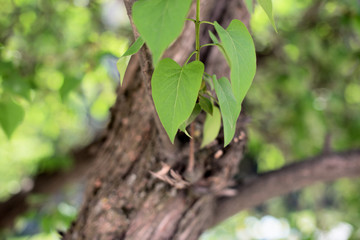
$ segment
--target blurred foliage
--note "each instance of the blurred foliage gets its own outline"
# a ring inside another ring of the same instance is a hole
[[[109,108],[115,100],[115,89],[119,80],[116,64],[117,57],[124,53],[128,45],[130,33],[126,15],[118,0],[0,0],[0,125],[4,122],[16,127],[6,133],[0,129],[0,200],[4,200],[11,195],[32,184],[30,179],[35,173],[71,168],[72,161],[68,154],[71,149],[85,145],[105,123]],[[259,65],[255,81],[249,92],[244,108],[249,118],[249,140],[247,158],[253,161],[255,172],[262,172],[278,168],[289,162],[320,153],[324,150],[326,139],[330,139],[332,150],[342,150],[360,146],[360,3],[356,0],[301,1],[289,0],[273,1],[279,34],[275,34],[264,12],[257,7],[252,17],[251,26],[257,49]],[[360,214],[360,181],[343,179],[331,184],[318,184],[282,198],[276,198],[252,211],[244,211],[216,228],[204,234],[203,239],[291,239],[321,239],[341,229],[350,230],[353,239],[360,239]],[[31,239],[59,239],[56,229],[65,230],[76,214],[76,208],[79,203],[78,189],[66,191],[78,201],[73,202],[70,198],[50,199],[43,196],[32,196],[32,205],[43,205],[40,211],[31,211],[17,222],[15,233],[5,238],[14,240]],[[10,104],[14,104],[24,111],[23,123],[9,122],[3,111]],[[269,238],[276,233],[265,232],[269,227],[277,230],[277,237]]]
[[[247,96],[244,110],[249,117],[249,137],[247,159],[253,161],[255,172],[263,172],[279,168],[287,163],[312,156],[330,150],[342,151],[360,146],[360,2],[355,0],[339,1],[317,1],[274,1],[275,13],[280,34],[275,34],[260,8],[256,8],[252,17],[251,26],[258,53],[258,68],[254,83]],[[246,220],[229,220],[225,226],[235,223],[231,237],[227,238],[221,233],[224,226],[216,227],[208,239],[349,239],[360,239],[360,209],[359,198],[360,182],[356,180],[347,180],[343,179],[331,184],[319,184],[291,194],[282,198],[276,198],[248,213],[259,218],[252,226],[242,226]],[[288,233],[282,236],[271,237],[271,231],[261,236],[248,233],[257,225],[255,232],[261,232],[264,213],[278,218],[272,226],[273,232],[285,216],[289,226]]]
[[[244,110],[249,117],[249,137],[247,159],[253,162],[253,174],[276,169],[287,163],[322,153],[328,150],[344,150],[360,147],[360,2],[355,0],[339,1],[317,1],[273,1],[279,34],[275,34],[260,8],[256,8],[251,21],[251,26],[258,53],[258,68],[254,83],[247,96]],[[251,211],[243,212],[226,221],[203,235],[201,240],[230,239],[246,240],[255,239],[343,240],[360,238],[360,180],[343,179],[330,184],[317,184],[281,198],[275,198]]]
[[[118,1],[89,0],[0,0],[0,186],[0,202],[32,185],[31,176],[39,173],[71,168],[72,161],[68,154],[70,150],[86,145],[106,122],[109,108],[115,101],[115,89],[119,81],[116,65],[117,59],[128,47],[130,29],[126,14]],[[62,210],[71,207],[58,202],[49,215],[43,215],[39,229],[33,233],[42,232],[44,233],[31,239],[59,239],[55,229],[65,229],[75,216],[72,211],[70,215]],[[18,223],[16,229],[26,235],[32,233],[24,230],[35,221],[28,216]],[[9,236],[5,239],[30,239],[28,238],[11,238]],[[39,214],[34,215],[37,219]]]
[[[0,127],[0,181],[2,186],[0,190],[0,201],[10,194],[18,192],[22,187],[22,180],[38,172],[70,167],[71,161],[67,155],[70,149],[86,144],[103,125],[108,114],[108,110],[115,100],[115,88],[118,82],[118,73],[112,69],[118,57],[128,46],[127,29],[119,29],[115,31],[104,24],[101,20],[104,1],[96,1],[78,0],[74,1],[24,0],[0,0],[0,123],[6,122],[10,127]],[[25,112],[24,121],[16,128],[21,121],[21,116],[17,117],[19,111]],[[110,14],[124,14],[121,9]]]

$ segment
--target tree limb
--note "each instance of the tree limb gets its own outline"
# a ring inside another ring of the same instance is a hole
[[[295,191],[318,182],[326,182],[335,180],[344,177],[355,177],[360,176],[360,149],[339,153],[331,153],[310,158],[306,160],[294,163],[277,170],[271,171],[260,175],[249,182],[238,186],[236,196],[229,198],[220,198],[218,202],[214,220],[211,226],[213,226],[243,210],[249,208],[254,207],[274,197],[280,196],[290,192]]]

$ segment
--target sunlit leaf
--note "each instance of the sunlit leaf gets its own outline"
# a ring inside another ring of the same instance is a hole
[[[275,21],[273,15],[273,13],[272,0],[257,0],[261,7],[263,8],[267,15],[272,25],[276,32],[277,32],[277,27],[276,29]]]
[[[234,136],[236,127],[236,123],[238,115],[237,113],[238,105],[232,91],[230,83],[228,79],[224,77],[217,80],[215,77],[213,78],[215,89],[215,91],[218,98],[222,117],[223,121],[224,133],[224,146],[227,146],[231,141]]]
[[[122,86],[126,69],[127,66],[130,59],[130,56],[138,52],[144,44],[144,40],[143,40],[140,35],[135,41],[127,50],[119,59],[117,62],[117,67],[120,77],[120,86]]]
[[[121,87],[123,83],[126,70],[127,67],[131,57],[130,56],[126,56],[124,57],[120,57],[118,61],[117,62],[117,68],[119,73],[120,79],[120,85]]]
[[[144,41],[141,37],[141,36],[136,39],[136,40],[129,48],[121,57],[129,56],[134,54],[138,52],[140,50],[144,43]]]
[[[152,52],[154,64],[156,65],[165,50],[181,33],[192,0],[139,0],[134,3],[133,8],[133,16],[134,22],[140,34]]]
[[[152,86],[152,94],[155,106],[160,119],[171,141],[174,142],[174,139],[179,126],[189,118],[194,108],[202,80],[202,76],[204,71],[204,65],[199,61],[192,62],[182,67],[171,59],[166,58],[160,61],[158,66],[154,71],[151,82]]]
[[[13,101],[12,100],[8,100],[6,101],[1,101],[0,104],[0,124],[7,137],[10,139],[13,133],[16,129],[22,122],[24,118],[25,114],[25,113],[22,107]]]
[[[221,125],[221,119],[220,112],[218,108],[214,106],[213,111],[213,115],[207,114],[206,117],[205,124],[204,122],[203,138],[201,146],[202,149],[204,147],[213,141],[217,136],[219,132]]]

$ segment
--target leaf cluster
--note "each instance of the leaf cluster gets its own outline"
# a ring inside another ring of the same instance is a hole
[[[124,55],[125,56],[136,53],[145,42],[152,53],[153,61],[155,68],[151,81],[154,104],[160,120],[172,142],[174,142],[175,136],[179,129],[191,137],[185,129],[197,116],[203,109],[207,114],[204,127],[202,147],[206,146],[216,138],[219,132],[222,118],[224,130],[224,146],[228,145],[235,135],[236,123],[241,111],[241,105],[255,75],[256,67],[256,60],[255,47],[251,36],[246,27],[240,20],[234,19],[226,29],[216,22],[200,21],[199,17],[200,7],[199,0],[197,0],[197,10],[196,19],[187,19],[195,22],[196,34],[196,48],[183,66],[168,58],[160,60],[164,52],[169,46],[181,34],[192,0],[138,0],[133,6],[132,10],[134,23],[140,36]],[[218,77],[204,71],[204,65],[200,60],[200,47],[214,46],[218,47],[225,57],[231,69],[231,80],[224,77]],[[199,46],[199,29],[202,23],[213,24],[219,40],[214,33],[208,32],[213,42]],[[258,2],[264,9],[275,27],[272,15],[272,7],[271,0],[262,0]],[[194,53],[197,60],[188,63]],[[252,7],[248,0],[247,7]],[[212,87],[216,91],[213,96]],[[119,62],[119,70],[122,64]]]

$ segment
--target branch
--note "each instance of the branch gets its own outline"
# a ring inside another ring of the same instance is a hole
[[[280,196],[290,192],[295,191],[318,182],[326,182],[335,180],[344,177],[356,177],[360,176],[360,149],[339,153],[332,153],[318,156],[299,162],[294,163],[277,170],[271,171],[260,175],[251,181],[238,186],[236,196],[229,198],[222,198],[218,200],[213,226],[243,210],[249,208],[254,207],[274,197]]]

